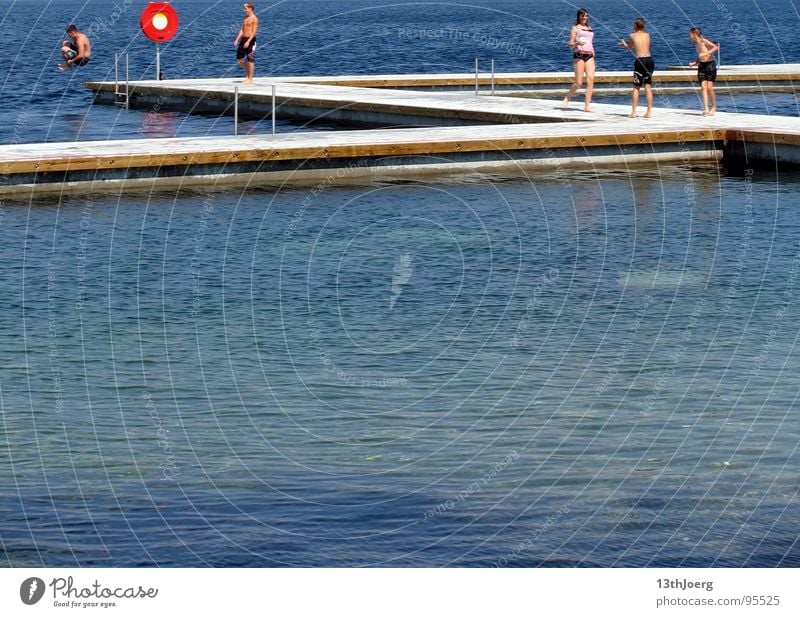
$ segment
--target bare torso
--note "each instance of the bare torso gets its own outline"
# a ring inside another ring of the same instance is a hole
[[[644,31],[633,31],[629,37],[629,47],[637,57],[646,57],[651,56],[650,47],[650,34]]]
[[[716,45],[704,38],[700,38],[702,39],[696,40],[696,49],[698,56],[698,60],[701,62],[710,62],[713,58],[712,50],[716,50]]]
[[[77,50],[76,59],[81,58],[90,58],[91,54],[91,45],[87,36],[80,32],[76,32],[73,37],[74,43]]]
[[[255,37],[258,27],[258,19],[254,13],[244,18],[241,30],[242,36],[247,44],[249,40]]]

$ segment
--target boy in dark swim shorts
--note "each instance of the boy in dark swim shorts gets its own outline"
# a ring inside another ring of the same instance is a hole
[[[634,20],[634,30],[629,36],[628,41],[620,40],[619,45],[634,53],[636,59],[634,63],[633,72],[632,109],[630,117],[636,119],[640,87],[645,86],[647,104],[647,111],[644,117],[649,119],[652,115],[653,96],[652,91],[652,77],[654,70],[654,62],[650,50],[650,35],[645,30],[645,20],[641,17]]]
[[[66,32],[71,39],[63,42],[61,49],[62,56],[64,57],[65,63],[58,66],[63,71],[71,70],[73,66],[84,66],[89,62],[91,53],[91,45],[87,36],[78,30],[74,24],[67,27]]]
[[[694,27],[689,30],[690,40],[695,44],[698,55],[697,59],[690,62],[690,66],[698,66],[698,80],[700,84],[702,92],[704,110],[702,115],[714,115],[716,112],[716,101],[714,89],[714,85],[717,75],[717,66],[713,54],[720,48],[717,44],[705,38],[699,28]],[[709,98],[711,102],[711,106],[709,109]]]
[[[245,16],[243,20],[242,25],[233,43],[237,48],[236,59],[245,72],[245,77],[244,84],[250,84],[253,80],[255,65],[256,35],[259,23],[254,11],[254,5],[248,2],[243,4]]]

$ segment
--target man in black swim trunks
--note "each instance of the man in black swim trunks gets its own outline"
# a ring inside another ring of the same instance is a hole
[[[652,77],[654,70],[654,62],[650,50],[650,35],[645,30],[645,20],[639,16],[634,22],[634,31],[630,34],[628,42],[620,40],[618,45],[633,52],[636,57],[634,64],[631,118],[636,118],[640,87],[645,86],[647,104],[647,111],[644,117],[649,119],[652,115],[653,98],[652,89]]]
[[[245,76],[244,84],[252,84],[255,67],[256,34],[258,27],[258,19],[255,14],[253,4],[244,2],[243,6],[245,14],[241,28],[234,41],[234,45],[237,46],[237,50],[236,59],[245,72]]]
[[[690,40],[695,44],[698,55],[697,59],[689,63],[691,67],[695,65],[698,67],[698,80],[701,86],[704,110],[702,115],[714,115],[716,112],[716,101],[714,89],[714,82],[717,76],[717,67],[713,53],[720,49],[717,44],[705,38],[699,28],[693,26],[689,33]],[[709,98],[711,102],[711,106],[709,109]]]
[[[66,63],[58,65],[60,69],[66,71],[71,70],[73,66],[83,66],[89,62],[91,53],[91,45],[87,36],[79,31],[76,25],[72,24],[67,27],[66,32],[70,39],[63,42],[61,49],[62,55]]]

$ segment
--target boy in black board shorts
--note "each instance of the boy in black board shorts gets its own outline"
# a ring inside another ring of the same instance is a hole
[[[690,66],[698,66],[698,80],[701,86],[704,110],[702,115],[714,115],[716,112],[716,101],[714,89],[714,82],[717,76],[717,66],[713,54],[720,48],[717,44],[705,38],[699,28],[693,26],[689,33],[690,40],[695,44],[698,56],[697,59],[690,62]],[[709,98],[711,102],[711,107],[709,110]]]
[[[242,23],[242,26],[235,39],[234,44],[237,48],[236,59],[245,72],[245,78],[242,83],[249,84],[253,82],[255,66],[256,34],[259,24],[258,19],[255,14],[253,4],[248,2],[243,4],[245,16]]]
[[[644,117],[648,118],[652,117],[653,96],[652,91],[652,75],[654,71],[654,62],[650,50],[650,35],[645,30],[645,20],[639,16],[634,22],[634,30],[629,36],[628,41],[620,40],[619,45],[632,52],[636,57],[634,64],[631,118],[636,118],[640,87],[645,86],[647,104],[647,111]]]
[[[58,68],[63,71],[67,71],[71,70],[73,66],[83,66],[89,62],[91,53],[91,45],[87,36],[78,30],[77,26],[73,24],[67,27],[66,32],[71,40],[64,41],[61,48],[61,52],[66,64],[59,64]]]

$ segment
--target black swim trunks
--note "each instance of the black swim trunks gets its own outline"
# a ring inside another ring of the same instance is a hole
[[[714,82],[717,77],[717,66],[715,61],[713,60],[706,62],[700,62],[698,65],[698,80],[701,84],[704,81]]]
[[[73,43],[68,43],[69,49],[67,53],[67,58],[70,59],[74,58],[78,52],[77,46]],[[77,60],[72,62],[72,66],[83,66],[89,63],[90,58],[86,57]]]
[[[585,53],[579,52],[575,51],[577,52],[573,52],[573,59],[581,60],[585,62],[595,57],[594,56],[594,55],[590,53]]]
[[[635,88],[639,88],[643,85],[648,85],[652,84],[652,75],[655,69],[653,59],[650,55],[646,57],[640,57],[635,60],[633,71],[633,85]]]
[[[237,60],[241,60],[246,59],[249,63],[255,63],[256,38],[254,36],[250,43],[246,48],[244,44],[246,39],[242,38],[239,43],[237,50],[236,57]]]

